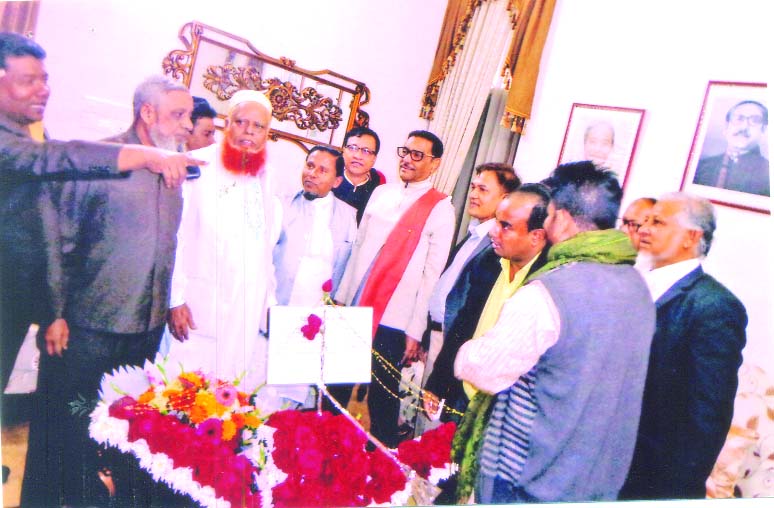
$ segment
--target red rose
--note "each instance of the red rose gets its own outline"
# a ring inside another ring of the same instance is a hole
[[[370,474],[371,478],[367,485],[366,492],[367,496],[371,497],[375,503],[385,503],[390,501],[391,495],[404,488],[407,480],[400,468],[394,461],[383,452],[379,450],[375,450],[369,453],[370,463]]]
[[[307,323],[301,327],[301,331],[304,337],[309,340],[313,340],[319,331],[322,324],[322,319],[318,316],[314,314],[310,314],[307,319]]]
[[[333,288],[333,284],[331,279],[329,279],[323,283],[322,287],[322,291],[326,293],[330,293],[331,292]]]

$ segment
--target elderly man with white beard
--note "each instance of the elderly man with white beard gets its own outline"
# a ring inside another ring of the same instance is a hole
[[[210,163],[199,178],[183,184],[184,204],[183,217],[179,233],[168,322],[169,330],[176,340],[171,341],[168,358],[175,363],[180,362],[188,369],[202,369],[228,381],[244,375],[243,385],[253,389],[266,380],[266,340],[262,333],[266,331],[267,308],[275,303],[275,279],[272,261],[272,248],[277,242],[281,226],[281,212],[272,181],[272,170],[266,166],[266,146],[272,114],[271,104],[263,93],[252,90],[239,90],[230,100],[223,141],[193,152],[197,157]]]

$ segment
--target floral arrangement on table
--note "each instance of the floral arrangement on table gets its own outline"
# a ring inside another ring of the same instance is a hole
[[[162,358],[153,363],[147,361],[144,367],[123,367],[103,377],[99,403],[91,415],[90,434],[96,441],[137,456],[140,466],[154,477],[206,507],[359,506],[378,504],[400,505],[408,503],[411,497],[423,499],[418,492],[449,476],[454,471],[449,463],[454,424],[447,424],[425,434],[419,439],[401,443],[396,451],[386,451],[381,445],[369,451],[367,445],[369,436],[348,416],[315,411],[277,410],[274,402],[263,401],[261,390],[249,394],[238,389],[239,383],[220,380],[199,372],[185,372],[182,367],[167,366]]]

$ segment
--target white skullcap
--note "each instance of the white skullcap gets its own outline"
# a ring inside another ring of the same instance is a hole
[[[230,115],[235,108],[239,105],[246,102],[254,102],[261,105],[271,113],[273,109],[271,103],[264,93],[254,90],[243,89],[234,93],[229,101],[228,113]]]

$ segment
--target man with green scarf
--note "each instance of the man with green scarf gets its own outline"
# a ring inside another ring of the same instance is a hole
[[[544,227],[551,246],[546,265],[531,276],[530,281],[505,303],[495,326],[480,338],[462,345],[455,361],[455,374],[485,393],[496,394],[478,455],[479,468],[475,493],[477,503],[615,500],[626,475],[635,444],[650,345],[655,327],[655,309],[644,281],[632,266],[637,256],[627,236],[614,228],[623,193],[614,173],[599,169],[590,161],[560,165],[545,182],[552,195]]]

